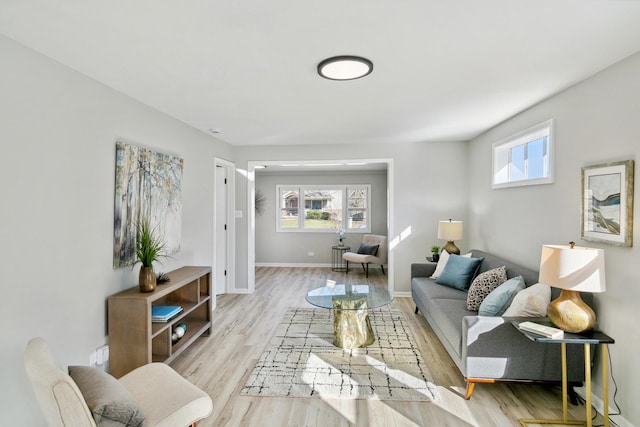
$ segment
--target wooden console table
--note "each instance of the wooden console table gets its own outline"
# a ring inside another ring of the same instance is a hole
[[[148,293],[142,293],[137,286],[108,297],[108,327],[110,354],[109,366],[111,374],[118,378],[138,367],[153,362],[170,362],[202,335],[209,335],[211,331],[212,287],[210,267],[201,267],[189,266],[178,269],[167,274],[170,279],[167,283],[158,285],[155,291]],[[177,315],[166,322],[158,323],[152,322],[151,315],[152,306],[180,306],[184,309]],[[182,338],[174,344],[171,339],[174,327],[183,322],[188,328]]]

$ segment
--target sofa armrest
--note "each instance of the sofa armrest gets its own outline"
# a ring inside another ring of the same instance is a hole
[[[411,263],[411,278],[418,277],[430,277],[435,271],[437,263]]]
[[[542,343],[532,341],[516,329],[511,322],[517,320],[541,321],[545,318],[498,317],[480,316],[465,316],[462,320],[461,354],[464,366],[463,375],[468,378],[481,378],[525,380],[559,381],[561,377],[561,357],[560,344]],[[568,368],[568,379],[572,382],[579,382],[584,380],[584,359],[581,346],[567,346]]]

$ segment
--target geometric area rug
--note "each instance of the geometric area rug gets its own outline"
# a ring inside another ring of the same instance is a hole
[[[400,311],[387,309],[370,311],[369,315],[376,342],[367,347],[348,350],[333,346],[333,310],[316,308],[289,308],[257,363],[240,394],[248,396],[308,397],[413,401],[431,401],[439,398],[436,386]]]

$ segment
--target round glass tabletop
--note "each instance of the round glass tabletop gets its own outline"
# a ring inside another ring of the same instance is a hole
[[[356,301],[364,299],[367,301],[366,308],[372,309],[387,305],[391,303],[393,298],[389,291],[385,288],[366,285],[342,285],[330,285],[315,289],[309,292],[306,296],[306,301],[315,306],[330,309],[334,309],[334,300],[339,299],[342,301]],[[345,304],[342,309],[349,309]],[[351,309],[357,309],[358,305]]]

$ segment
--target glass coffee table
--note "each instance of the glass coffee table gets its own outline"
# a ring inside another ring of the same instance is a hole
[[[341,348],[350,349],[367,346],[373,343],[375,338],[367,311],[390,304],[394,298],[386,288],[363,285],[351,285],[347,284],[329,285],[312,290],[306,296],[306,301],[315,306],[333,310],[334,318],[334,345]]]

